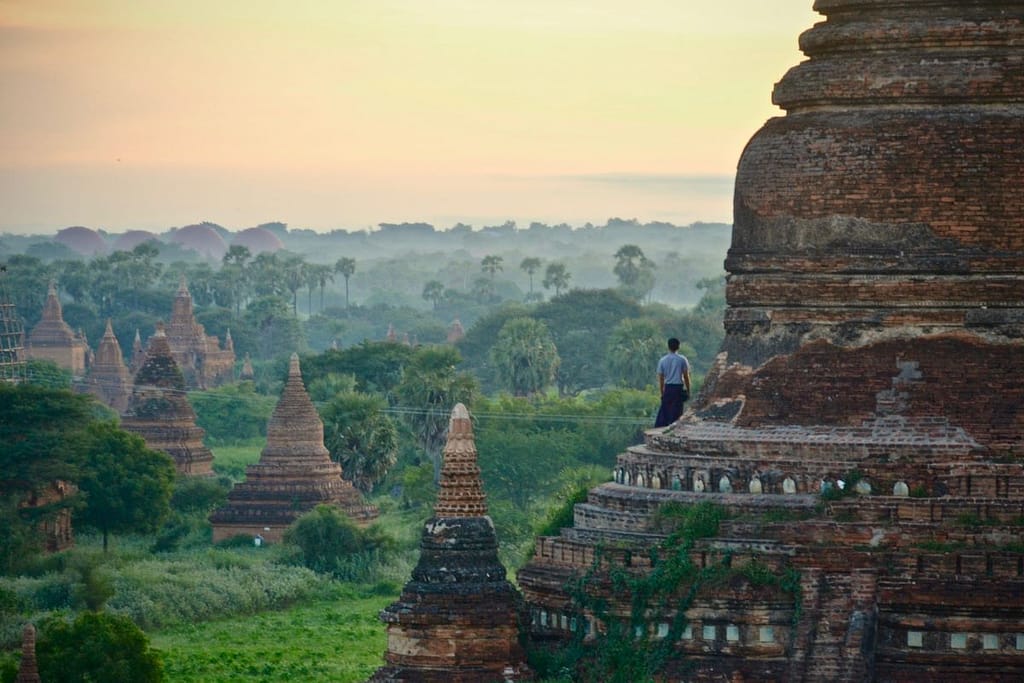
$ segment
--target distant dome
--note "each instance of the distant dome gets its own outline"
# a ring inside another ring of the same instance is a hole
[[[87,256],[92,256],[98,254],[103,254],[107,252],[107,244],[101,235],[94,230],[80,226],[75,226],[59,230],[55,237],[55,241],[66,246],[78,253]]]
[[[113,244],[113,251],[130,251],[140,244],[150,240],[155,240],[159,242],[159,238],[156,234],[142,230],[130,230],[117,237]]]
[[[274,252],[283,249],[284,245],[278,236],[266,228],[260,227],[255,227],[239,231],[233,238],[231,244],[247,247],[253,255],[263,252]]]
[[[219,260],[223,257],[227,250],[227,244],[217,231],[208,225],[190,225],[174,231],[169,237],[169,241],[184,248],[194,250],[207,258]]]

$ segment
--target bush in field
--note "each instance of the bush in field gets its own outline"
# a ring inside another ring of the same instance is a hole
[[[378,552],[388,544],[386,539],[374,528],[366,530],[359,529],[349,517],[334,506],[320,505],[297,520],[285,533],[284,542],[298,547],[303,565],[315,571],[333,574],[341,579],[356,580],[367,577],[378,559]]]
[[[201,553],[189,554],[178,560],[144,560],[125,566],[113,576],[115,594],[107,603],[108,611],[126,615],[142,627],[148,629],[209,620],[234,615],[250,614],[303,600],[318,592],[324,586],[316,574],[305,568],[267,562],[266,549],[256,552],[251,545],[246,551],[211,549]]]
[[[163,680],[162,664],[158,654],[150,648],[147,636],[127,617],[108,614],[84,613],[70,623],[60,619],[49,619],[42,624],[37,645],[37,655],[40,677],[48,683],[78,683],[82,681],[131,681],[135,683],[157,682]]]

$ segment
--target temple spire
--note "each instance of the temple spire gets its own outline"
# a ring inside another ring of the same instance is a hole
[[[36,630],[33,624],[29,623],[24,626],[23,635],[22,654],[17,676],[14,683],[41,683],[41,679],[38,672],[38,667],[36,655]]]
[[[461,402],[452,409],[449,425],[447,442],[443,450],[443,463],[440,475],[440,488],[435,508],[435,517],[469,517],[486,516],[488,512],[477,462],[477,453],[470,415],[466,407]]]

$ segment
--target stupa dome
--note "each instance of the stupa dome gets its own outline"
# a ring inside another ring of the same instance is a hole
[[[208,259],[220,260],[227,251],[228,247],[222,236],[210,226],[205,224],[197,224],[183,227],[173,232],[169,237],[169,241],[184,248],[193,250]]]
[[[81,226],[75,226],[61,229],[54,238],[56,242],[64,245],[82,255],[89,256],[105,254],[108,250],[106,242],[98,232],[89,228]]]

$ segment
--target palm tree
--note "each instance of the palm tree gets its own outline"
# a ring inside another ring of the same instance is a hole
[[[571,278],[571,274],[567,271],[565,265],[560,263],[554,263],[547,266],[542,284],[545,289],[554,288],[558,297],[562,290],[568,287],[568,284]]]
[[[533,275],[540,267],[542,263],[541,259],[536,257],[526,257],[520,264],[520,269],[521,269],[528,273],[530,282],[529,289],[529,298],[533,299]]]
[[[350,307],[349,296],[349,280],[356,270],[356,262],[354,258],[342,257],[335,263],[334,270],[344,276],[345,284],[346,310]]]
[[[434,310],[437,309],[439,301],[443,298],[444,292],[444,284],[437,280],[431,280],[425,284],[422,294],[422,296],[425,300],[432,301]]]
[[[322,313],[324,309],[324,291],[326,284],[334,282],[334,272],[331,266],[327,265],[320,264],[313,266],[316,276],[320,291],[320,312]]]
[[[497,271],[503,271],[502,262],[503,264],[503,258],[498,255],[486,255],[481,262],[481,270],[490,274],[491,280],[493,281]]]
[[[283,264],[286,289],[292,294],[293,304],[293,315],[297,316],[297,292],[306,283],[306,273],[307,265],[300,255],[289,255],[285,260]]]

